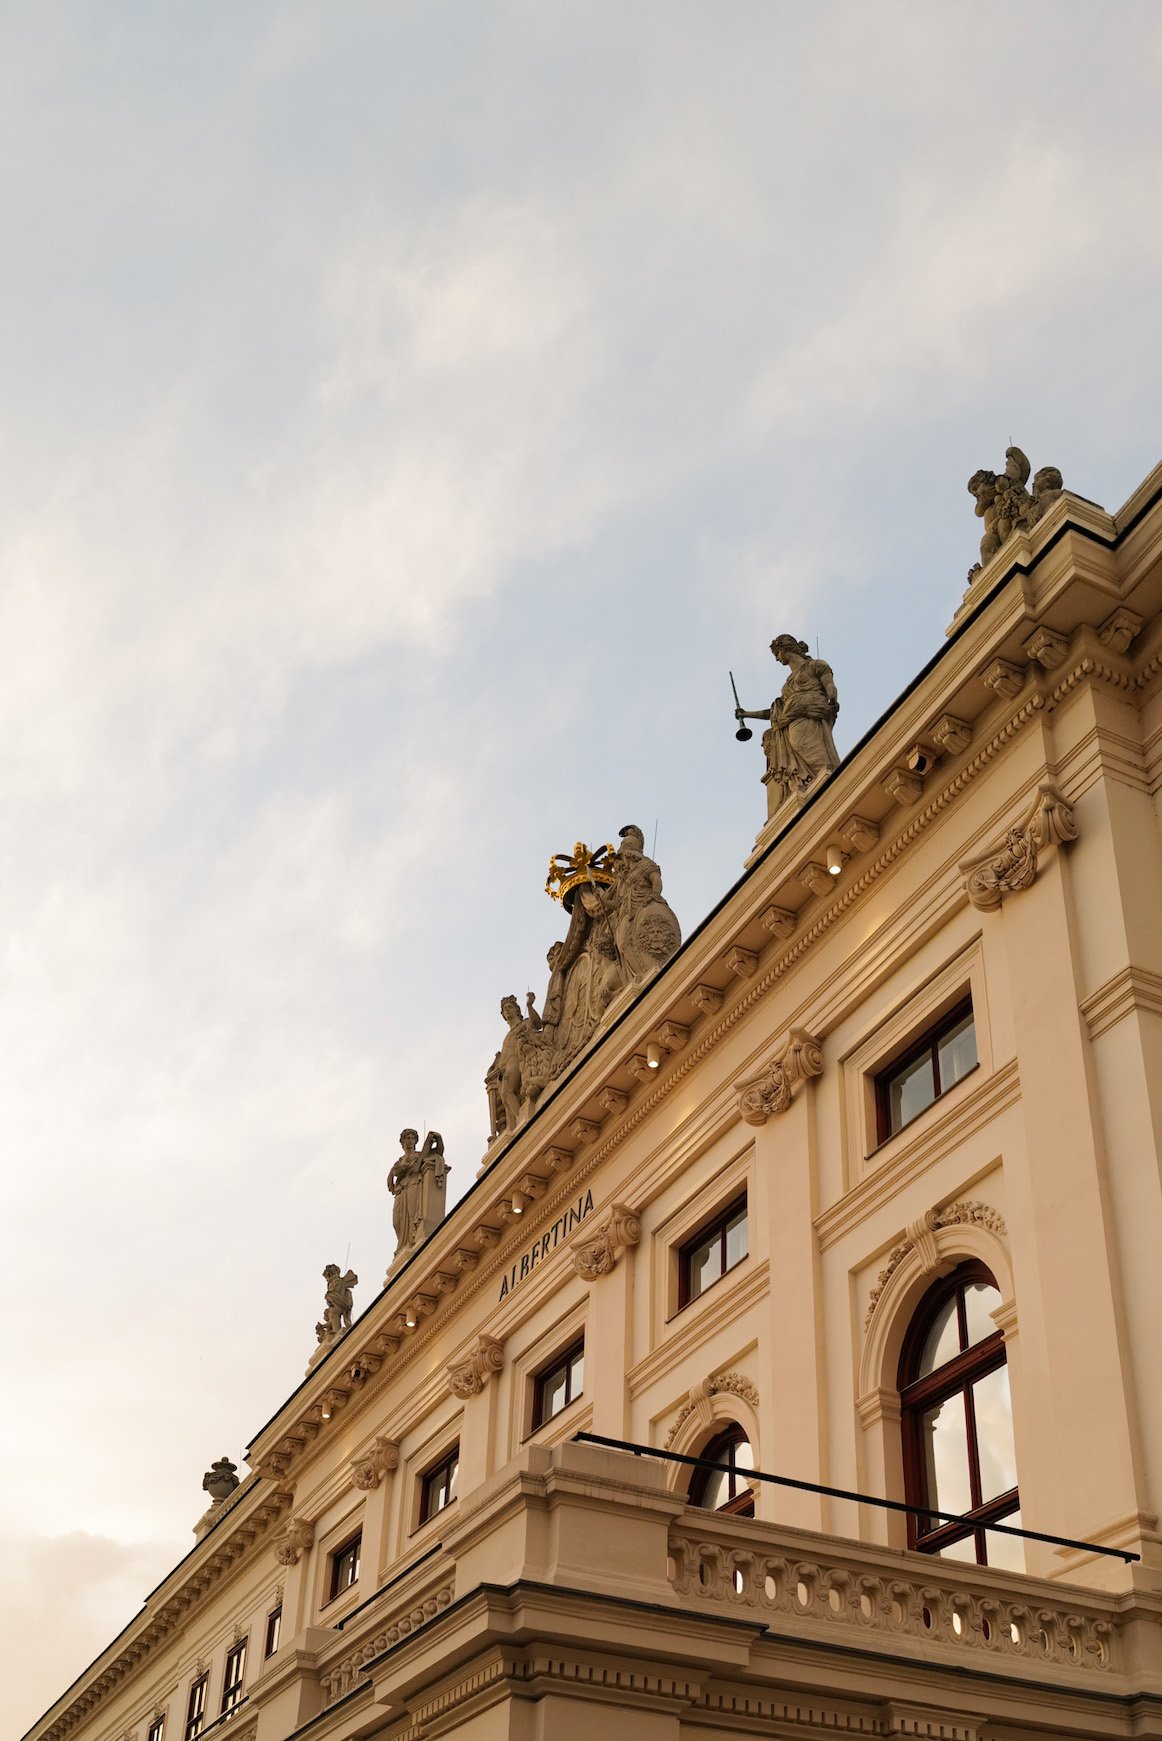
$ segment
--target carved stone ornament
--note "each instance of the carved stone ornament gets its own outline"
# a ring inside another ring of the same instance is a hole
[[[980,911],[992,911],[999,908],[1005,896],[1031,886],[1037,874],[1039,853],[1051,846],[1058,846],[1076,838],[1078,830],[1071,807],[1052,783],[1043,783],[1038,789],[1036,802],[1023,822],[1009,829],[998,845],[961,863],[959,868],[965,876],[965,889],[971,904]]]
[[[724,1001],[724,993],[711,985],[700,982],[693,987],[689,994],[690,1000],[703,1015],[714,1015],[721,1008]]]
[[[776,660],[789,669],[780,694],[764,711],[749,711],[736,706],[736,719],[741,723],[747,717],[767,722],[762,741],[766,763],[762,779],[768,794],[768,821],[788,798],[801,799],[819,781],[827,777],[840,763],[832,732],[840,708],[832,670],[824,661],[811,657],[808,644],[787,633],[778,635],[769,647]]]
[[[723,958],[725,965],[736,975],[743,978],[752,977],[757,968],[759,959],[756,953],[741,946],[735,945],[727,950]]]
[[[833,880],[825,865],[816,861],[809,861],[796,871],[797,880],[812,893],[825,898],[832,892]]]
[[[641,1220],[623,1204],[613,1203],[597,1229],[572,1247],[571,1254],[575,1272],[584,1279],[591,1280],[611,1272],[623,1251],[637,1245],[641,1238]]]
[[[1026,678],[1026,669],[1004,658],[996,658],[980,675],[981,681],[1001,699],[1008,700],[1015,698],[1022,688]]]
[[[970,723],[950,714],[945,714],[933,725],[930,735],[939,748],[950,755],[960,754],[967,748],[972,739],[973,729]]]
[[[1099,640],[1111,651],[1117,654],[1125,654],[1143,626],[1143,617],[1121,605],[1101,625],[1098,631]]]
[[[764,1126],[770,1116],[787,1110],[791,1106],[794,1090],[798,1084],[821,1074],[823,1069],[823,1055],[820,1043],[803,1029],[792,1029],[786,1049],[762,1074],[738,1085],[740,1115],[747,1124],[758,1127]]]
[[[845,849],[849,852],[870,850],[878,843],[880,831],[876,824],[857,814],[849,817],[842,823],[837,831],[838,837]]]
[[[383,1475],[398,1467],[400,1456],[399,1444],[383,1435],[376,1437],[370,1449],[362,1456],[351,1462],[352,1477],[355,1487],[363,1491],[370,1491],[377,1488]]]
[[[760,917],[760,922],[776,939],[785,940],[794,932],[797,921],[797,915],[788,909],[772,905],[766,909]]]
[[[204,1474],[202,1484],[203,1490],[209,1494],[212,1501],[216,1504],[226,1499],[239,1485],[237,1466],[224,1456],[211,1465],[210,1469]]]
[[[446,1370],[449,1389],[454,1396],[464,1399],[480,1394],[489,1378],[503,1368],[503,1341],[481,1332],[475,1346],[466,1358],[449,1364]]]
[[[292,1518],[274,1540],[274,1550],[276,1561],[287,1567],[296,1564],[302,1553],[309,1549],[314,1540],[314,1524],[305,1518]]]
[[[669,1450],[690,1416],[700,1414],[702,1426],[708,1430],[713,1423],[714,1415],[709,1403],[710,1396],[725,1393],[737,1395],[755,1409],[759,1406],[759,1393],[755,1385],[742,1374],[732,1371],[710,1377],[693,1386],[667,1434],[664,1448]]]
[[[1063,663],[1068,651],[1068,641],[1064,636],[1042,625],[1034,633],[1024,647],[1026,657],[1038,663],[1047,671],[1055,670]]]
[[[978,470],[967,483],[967,490],[975,498],[975,514],[985,522],[980,547],[980,562],[969,571],[970,581],[997,553],[1014,532],[1032,530],[1063,492],[1062,474],[1055,466],[1042,467],[1033,477],[1031,490],[1027,487],[1032,464],[1020,448],[1011,445],[1006,451],[1004,470],[1000,475],[988,470]]]
[[[890,1251],[885,1267],[880,1271],[870,1295],[864,1321],[864,1329],[869,1325],[879,1299],[895,1271],[912,1252],[916,1252],[923,1275],[933,1273],[939,1265],[939,1248],[934,1235],[938,1229],[951,1226],[972,1224],[981,1226],[999,1238],[1007,1238],[1007,1227],[998,1210],[979,1200],[956,1201],[939,1210],[929,1210],[905,1230],[905,1238]]]
[[[894,768],[882,782],[883,788],[892,799],[903,808],[916,802],[922,794],[923,782],[919,775],[903,768]]]
[[[353,1289],[359,1278],[352,1269],[341,1275],[339,1264],[328,1263],[322,1273],[326,1284],[324,1318],[315,1327],[318,1346],[315,1353],[315,1359],[351,1328],[353,1307]]]
[[[408,1127],[400,1135],[401,1154],[388,1173],[387,1186],[393,1200],[392,1215],[396,1246],[388,1276],[401,1265],[443,1221],[445,1213],[446,1181],[449,1168],[445,1158],[443,1140],[438,1131],[429,1131],[421,1146],[418,1131]]]

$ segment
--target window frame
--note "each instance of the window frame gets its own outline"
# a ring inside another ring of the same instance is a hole
[[[460,1455],[460,1444],[458,1439],[438,1460],[430,1464],[418,1476],[419,1499],[417,1528],[423,1526],[442,1514],[454,1503],[458,1495],[450,1489],[458,1479]],[[442,1503],[432,1506],[430,1502],[437,1489],[436,1484],[440,1476],[447,1476],[446,1495]]]
[[[224,1716],[233,1711],[244,1697],[243,1691],[248,1650],[249,1634],[232,1643],[226,1654],[224,1668],[222,1696],[220,1714]],[[239,1664],[239,1671],[235,1679],[231,1680],[231,1669],[234,1664]]]
[[[943,1013],[901,1051],[875,1071],[873,1078],[877,1146],[881,1146],[908,1128],[981,1066],[977,1018],[970,992]],[[894,1127],[891,1122],[890,1090],[899,1076],[926,1055],[930,1054],[935,1092],[932,1099],[910,1117]],[[958,1078],[944,1087],[940,1086],[939,1063],[939,1045],[967,1016],[972,1017],[976,1062]]]
[[[185,1741],[196,1741],[206,1726],[206,1715],[209,1675],[208,1669],[199,1675],[191,1682],[187,1699],[187,1715],[183,1733]]]
[[[358,1583],[361,1572],[362,1546],[362,1526],[337,1545],[328,1556],[328,1586],[327,1605],[344,1595]],[[353,1573],[345,1582],[340,1582],[344,1562],[352,1555]]]
[[[146,1741],[164,1741],[166,1718],[166,1713],[162,1712],[154,1716],[147,1728]]]
[[[677,1308],[679,1312],[705,1295],[750,1256],[749,1239],[749,1207],[748,1192],[745,1188],[710,1219],[700,1223],[692,1235],[681,1241],[677,1248],[678,1280]],[[717,1233],[721,1241],[722,1268],[703,1288],[693,1291],[692,1257],[697,1250],[711,1241]],[[727,1262],[727,1228],[737,1219],[740,1209],[745,1217],[747,1234],[747,1248],[733,1263]]]
[[[283,1605],[280,1600],[267,1614],[264,1641],[263,1661],[267,1660],[277,1652],[280,1640]]]
[[[732,1421],[717,1433],[697,1455],[729,1466],[728,1484],[733,1485],[738,1468],[733,1457],[723,1454],[733,1451],[738,1444],[745,1442],[753,1453],[753,1447],[746,1429],[741,1422]],[[749,1480],[742,1479],[739,1492],[732,1495],[724,1505],[714,1508],[712,1515],[753,1517],[755,1513],[754,1492]],[[704,1496],[710,1481],[719,1471],[694,1467],[688,1487],[687,1504],[706,1510]]]
[[[534,1377],[531,1433],[535,1432],[557,1418],[584,1394],[584,1373],[580,1385],[575,1391],[572,1386],[574,1368],[578,1360],[584,1363],[585,1339],[582,1333],[571,1342],[563,1352],[539,1370]],[[561,1405],[550,1414],[546,1414],[544,1408],[545,1390],[549,1382],[564,1370],[565,1375],[565,1396]]]
[[[922,1434],[922,1417],[936,1405],[964,1395],[970,1497],[977,1501],[963,1512],[964,1524],[933,1520],[933,1528],[923,1528],[924,1518],[910,1512],[907,1517],[908,1546],[915,1551],[936,1555],[960,1541],[973,1540],[976,1564],[988,1564],[986,1523],[1002,1522],[1021,1509],[1020,1484],[981,1502],[980,1447],[972,1388],[974,1383],[1008,1364],[1004,1332],[999,1328],[922,1377],[913,1377],[929,1334],[939,1314],[950,1298],[957,1299],[958,1342],[966,1339],[964,1288],[981,1282],[1000,1292],[996,1279],[985,1264],[973,1258],[964,1262],[925,1293],[911,1320],[901,1348],[898,1382],[905,1493],[909,1503],[923,1509],[930,1503]]]

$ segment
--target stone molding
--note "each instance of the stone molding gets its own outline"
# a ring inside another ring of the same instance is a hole
[[[1141,616],[1124,606],[1120,606],[1102,623],[1097,631],[1099,640],[1112,652],[1118,655],[1124,655],[1142,628],[1144,620]]]
[[[1059,846],[1076,838],[1078,831],[1072,807],[1053,783],[1047,781],[1039,785],[1036,801],[1022,823],[1008,829],[1002,840],[986,851],[962,861],[959,867],[965,878],[965,891],[971,904],[980,911],[994,911],[1000,907],[1005,896],[1030,887],[1037,875],[1039,854],[1050,846]]]
[[[613,1203],[602,1222],[594,1232],[572,1246],[571,1255],[575,1274],[589,1281],[611,1272],[622,1253],[640,1242],[642,1229],[639,1217],[623,1204]]]
[[[297,1563],[301,1555],[314,1544],[314,1522],[302,1517],[292,1517],[274,1540],[274,1555],[279,1564],[289,1567]]]
[[[1084,999],[1080,1005],[1091,1039],[1099,1036],[1135,1010],[1144,1010],[1154,1014],[1162,1014],[1162,976],[1150,970],[1130,964]]]
[[[490,1377],[503,1368],[504,1341],[480,1332],[471,1353],[463,1359],[449,1364],[446,1369],[448,1388],[452,1395],[464,1399],[480,1394]]]
[[[894,1247],[871,1292],[864,1319],[864,1329],[868,1328],[882,1294],[901,1263],[914,1252],[922,1274],[933,1274],[940,1266],[941,1256],[935,1236],[938,1229],[959,1225],[972,1224],[980,1226],[1001,1239],[1007,1238],[1007,1226],[998,1210],[979,1200],[955,1201],[940,1210],[931,1209],[907,1227],[903,1240]]]
[[[350,1465],[354,1486],[363,1491],[370,1491],[377,1488],[382,1477],[397,1468],[400,1460],[400,1448],[398,1443],[383,1435],[377,1435],[369,1451],[353,1460]]]
[[[707,1430],[714,1422],[715,1416],[709,1401],[715,1394],[735,1394],[755,1410],[759,1407],[759,1394],[755,1385],[743,1375],[733,1370],[720,1374],[711,1376],[693,1386],[667,1434],[664,1448],[670,1449],[690,1416],[698,1414],[701,1425]]]
[[[961,753],[968,748],[974,734],[971,723],[950,714],[943,714],[932,727],[930,735],[938,747],[946,754],[953,755]]]
[[[775,939],[784,940],[794,932],[797,922],[797,915],[790,910],[771,904],[760,916],[759,922]]]
[[[1031,638],[1026,642],[1023,650],[1027,658],[1038,663],[1047,671],[1056,670],[1064,661],[1068,653],[1069,643],[1067,638],[1043,625],[1036,629]]]
[[[820,1042],[803,1029],[792,1029],[785,1050],[762,1073],[737,1085],[739,1113],[745,1123],[758,1127],[764,1126],[770,1116],[787,1110],[791,1105],[795,1088],[801,1083],[822,1073],[824,1061]]]

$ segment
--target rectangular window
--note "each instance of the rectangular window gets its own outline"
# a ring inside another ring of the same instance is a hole
[[[163,1741],[165,1728],[165,1717],[164,1713],[154,1717],[147,1730],[147,1741]]]
[[[208,1674],[203,1673],[191,1684],[184,1735],[185,1741],[194,1741],[200,1735],[205,1723]]]
[[[247,1650],[247,1639],[241,1639],[233,1645],[226,1656],[221,1710],[223,1714],[230,1712],[242,1700]]]
[[[360,1573],[361,1533],[355,1536],[332,1554],[330,1564],[329,1601],[343,1593],[357,1582]]]
[[[459,1450],[457,1445],[440,1463],[426,1472],[421,1481],[420,1516],[419,1520],[421,1524],[438,1514],[455,1498],[458,1473]]]
[[[877,1124],[877,1138],[880,1144],[904,1128],[978,1065],[975,1028],[971,1001],[961,1003],[875,1077]]]
[[[534,1389],[533,1430],[537,1429],[569,1406],[582,1393],[584,1361],[584,1342],[582,1338],[536,1377]]]
[[[264,1657],[270,1657],[278,1650],[281,1626],[282,1607],[280,1603],[269,1614],[267,1618],[264,1651]]]
[[[686,1306],[748,1255],[747,1201],[745,1196],[735,1201],[679,1249],[679,1308]]]

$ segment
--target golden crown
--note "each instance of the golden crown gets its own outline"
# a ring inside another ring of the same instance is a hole
[[[558,853],[551,856],[545,888],[547,894],[563,903],[567,910],[571,909],[573,892],[582,884],[612,886],[615,875],[613,867],[607,862],[614,850],[610,843],[599,846],[592,853],[584,843],[576,842],[571,854]]]

